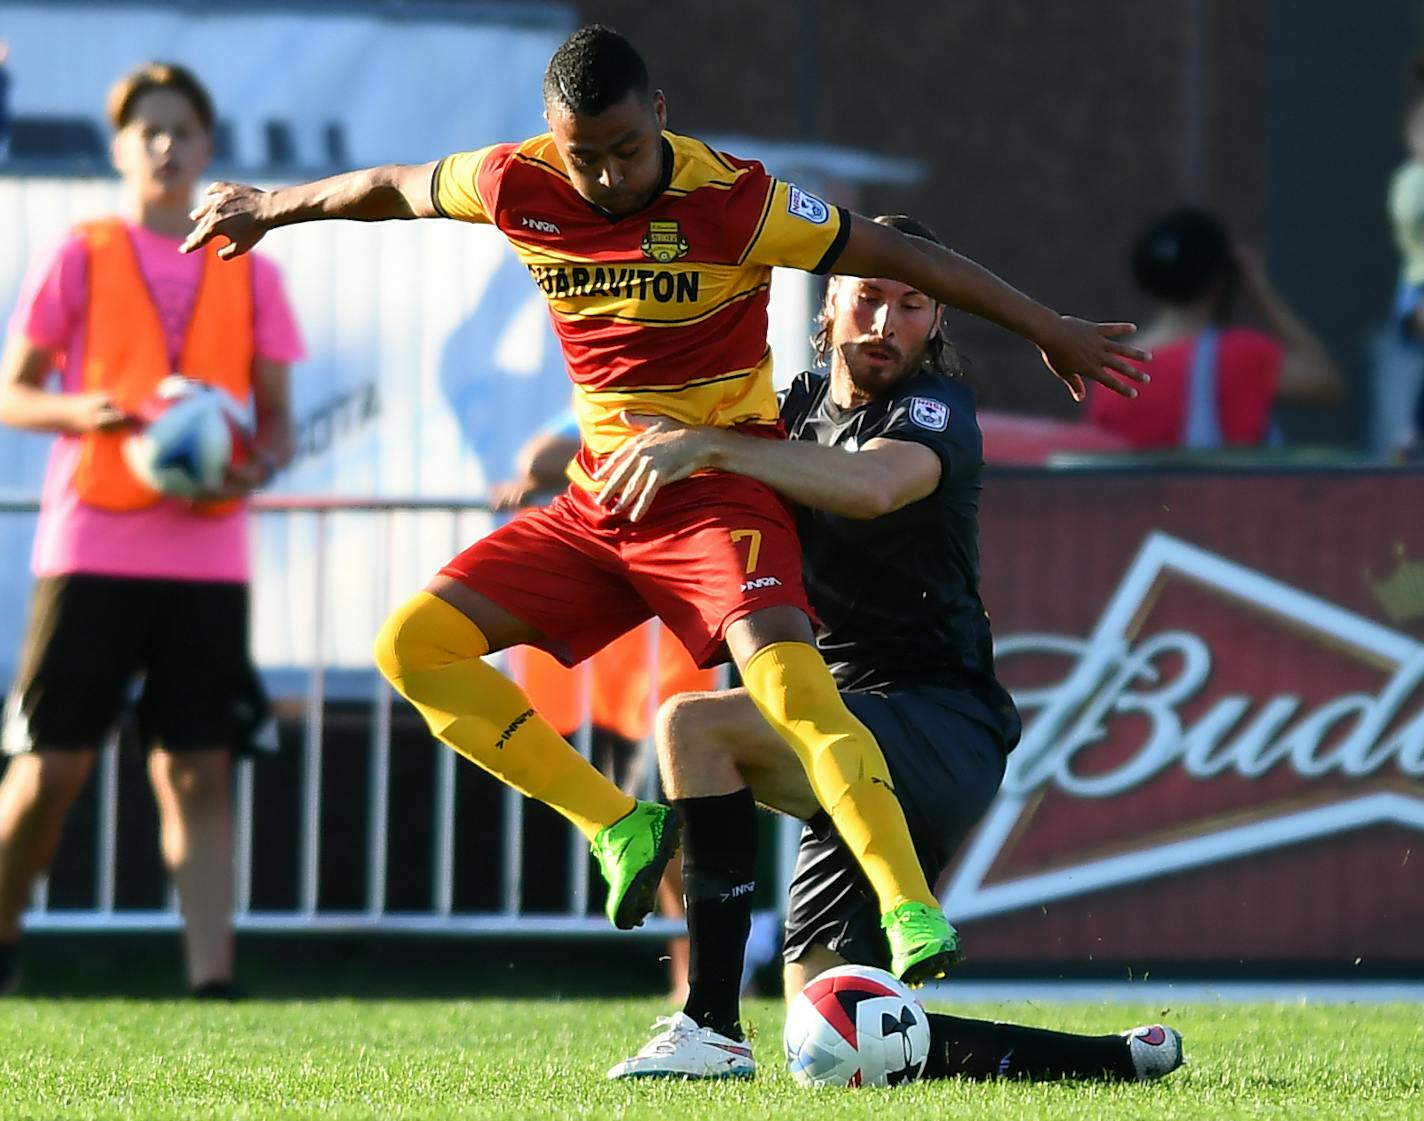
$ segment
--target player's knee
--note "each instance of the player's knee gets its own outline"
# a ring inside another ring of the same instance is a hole
[[[663,702],[658,711],[656,725],[656,737],[660,758],[668,759],[690,750],[704,750],[708,745],[707,740],[716,738],[720,708],[718,703],[726,698],[716,693],[689,693],[677,694]]]
[[[87,751],[42,751],[18,755],[11,763],[6,776],[20,793],[18,799],[12,791],[10,800],[19,804],[30,804],[43,807],[43,812],[64,813],[82,791],[91,773],[94,753]]]
[[[409,602],[388,616],[378,631],[373,644],[373,660],[381,674],[392,684],[397,683],[402,676],[403,655],[406,651],[402,639],[402,634],[408,615]]]
[[[401,680],[412,673],[433,669],[482,654],[487,647],[478,628],[455,608],[429,593],[421,592],[398,607],[383,623],[373,643],[373,660],[385,678],[398,687]]]
[[[673,797],[697,796],[699,786],[698,777],[724,753],[716,728],[718,695],[685,693],[670,698],[661,705],[657,714],[656,737],[660,770],[667,793]]]
[[[676,784],[676,776],[681,772],[681,763],[689,746],[689,739],[697,720],[696,708],[688,694],[680,694],[665,700],[659,708],[656,720],[656,743],[660,770],[665,784],[670,787]]]
[[[171,790],[178,803],[185,813],[198,813],[221,809],[226,806],[230,798],[231,772],[231,758],[229,753],[218,751],[203,751],[190,753],[165,753],[158,771]]]
[[[744,686],[763,717],[780,731],[798,725],[820,726],[842,706],[834,680],[816,648],[803,643],[783,642],[762,648],[743,669]]]
[[[764,719],[783,734],[793,718],[791,707],[793,703],[792,693],[784,674],[770,675],[744,675],[744,685],[751,700]]]
[[[691,708],[687,694],[680,694],[663,701],[658,710],[656,720],[656,738],[660,757],[667,756],[678,748],[691,718]]]

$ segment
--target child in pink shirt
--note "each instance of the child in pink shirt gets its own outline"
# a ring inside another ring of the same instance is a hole
[[[81,445],[77,434],[61,432],[53,447],[45,475],[32,564],[37,577],[76,572],[139,577],[246,582],[250,576],[246,508],[224,517],[196,516],[187,502],[171,499],[144,510],[116,514],[81,502],[70,485]],[[88,277],[87,247],[82,237],[72,233],[48,256],[32,265],[9,323],[9,334],[53,354],[64,394],[82,392]],[[180,353],[203,264],[202,259],[176,252],[183,239],[125,222],[141,271],[152,296],[172,355]],[[253,263],[255,353],[260,361],[284,365],[302,358],[302,344],[275,265],[260,254]]]
[[[12,757],[0,786],[0,995],[17,984],[19,921],[32,881],[51,863],[68,810],[86,782],[99,747],[118,723],[134,677],[144,675],[137,717],[159,810],[163,856],[178,888],[184,919],[188,982],[196,996],[233,995],[231,758],[248,733],[255,679],[247,655],[247,498],[291,458],[294,443],[288,384],[290,363],[302,356],[300,340],[274,265],[258,257],[248,273],[220,273],[215,255],[181,256],[195,186],[211,158],[214,111],[199,80],[180,66],[149,62],[119,81],[110,93],[108,112],[116,133],[111,153],[132,200],[120,220],[80,227],[27,275],[0,367],[0,423],[58,435],[47,466],[33,556],[36,583],[29,630],[5,712],[0,745]],[[132,395],[171,371],[249,385],[254,420],[253,454],[208,498],[239,501],[223,514],[131,487],[122,462],[91,457],[80,472],[81,453],[101,449],[134,423]],[[183,370],[181,354],[216,368]],[[158,369],[159,332],[169,357]]]

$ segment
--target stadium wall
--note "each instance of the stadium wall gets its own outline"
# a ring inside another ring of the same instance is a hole
[[[1383,210],[1388,177],[1405,155],[1399,128],[1413,60],[1419,54],[1421,9],[1417,0],[1377,0],[1364,9],[1332,0],[1098,0],[1065,4],[1030,0],[971,0],[886,9],[852,0],[723,0],[715,5],[649,5],[633,0],[578,0],[579,19],[603,21],[632,35],[667,88],[672,124],[689,131],[731,131],[857,145],[925,162],[928,172],[921,184],[870,186],[858,202],[871,212],[909,212],[928,222],[949,242],[1050,304],[1084,316],[1129,319],[1146,313],[1125,267],[1128,240],[1152,214],[1189,200],[1219,210],[1240,237],[1265,249],[1278,286],[1323,336],[1354,387],[1349,402],[1327,413],[1296,410],[1283,415],[1290,439],[1361,445],[1369,396],[1369,341],[1387,314],[1397,267]],[[1054,384],[1038,375],[1033,350],[979,320],[955,315],[950,326],[971,364],[982,405],[1066,417],[1073,406]]]

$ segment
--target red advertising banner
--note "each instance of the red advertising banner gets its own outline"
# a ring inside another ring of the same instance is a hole
[[[991,475],[982,502],[983,595],[993,618],[1001,677],[1020,702],[1026,727],[998,800],[940,887],[974,962],[1196,961],[1424,966],[1424,518],[1424,476],[1404,472],[1232,473]]]

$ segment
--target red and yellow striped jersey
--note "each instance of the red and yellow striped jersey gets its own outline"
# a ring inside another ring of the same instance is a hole
[[[633,433],[619,413],[652,413],[697,426],[778,422],[767,339],[767,310],[772,266],[787,266],[820,273],[832,265],[849,233],[849,216],[797,187],[769,176],[759,163],[720,154],[696,139],[664,132],[664,188],[647,207],[631,215],[611,216],[581,198],[570,183],[550,135],[449,156],[439,163],[431,190],[436,209],[449,218],[494,225],[503,233],[544,293],[572,381],[583,446],[569,476],[585,489],[596,489],[589,472]]]

